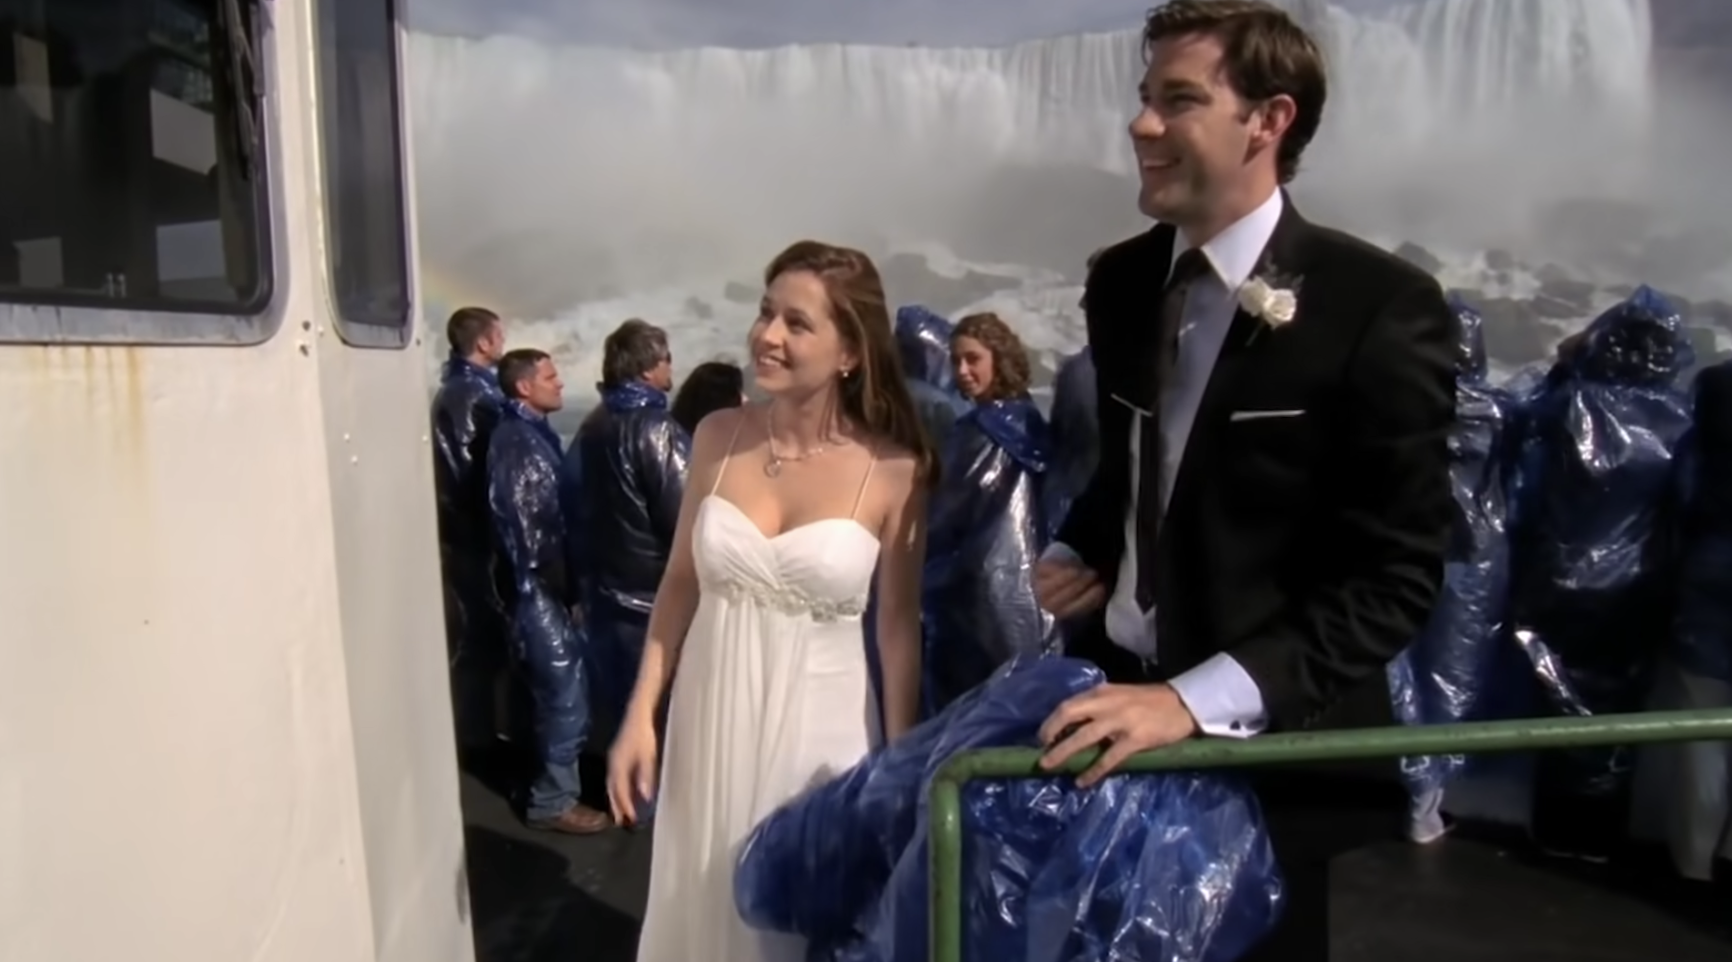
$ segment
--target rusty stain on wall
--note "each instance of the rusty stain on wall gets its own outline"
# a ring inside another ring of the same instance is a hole
[[[16,419],[10,436],[22,439],[34,454],[37,482],[45,487],[36,508],[66,532],[98,526],[111,548],[135,552],[146,568],[164,546],[156,543],[158,453],[152,449],[152,429],[159,412],[153,412],[149,361],[143,352],[156,349],[123,345],[35,345],[7,352],[23,357],[23,391],[4,416]]]
[[[35,345],[23,350],[31,382],[26,389],[57,410],[37,412],[39,416],[60,427],[98,432],[139,455],[148,448],[149,423],[144,348],[127,345]]]

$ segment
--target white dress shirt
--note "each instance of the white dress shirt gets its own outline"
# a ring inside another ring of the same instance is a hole
[[[1210,269],[1189,286],[1181,316],[1177,354],[1172,375],[1162,386],[1158,412],[1163,443],[1160,486],[1164,514],[1198,408],[1237,309],[1237,290],[1252,276],[1284,209],[1281,192],[1276,191],[1260,206],[1201,247]],[[1219,653],[1168,681],[1206,735],[1244,738],[1262,731],[1268,722],[1260,690],[1240,665],[1227,653]],[[1142,611],[1136,600],[1140,441],[1139,412],[1133,412],[1129,439],[1130,497],[1125,520],[1125,542],[1114,592],[1105,605],[1105,628],[1110,641],[1150,662],[1158,661],[1155,610]],[[1078,558],[1067,545],[1055,542],[1043,557]],[[1181,233],[1173,251],[1174,260],[1191,247]]]

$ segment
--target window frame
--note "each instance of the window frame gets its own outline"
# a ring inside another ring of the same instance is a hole
[[[286,221],[276,175],[280,167],[280,146],[274,132],[280,129],[277,62],[267,0],[255,4],[250,34],[257,61],[257,126],[259,139],[251,194],[256,214],[258,288],[248,300],[231,305],[159,298],[113,298],[55,289],[0,289],[0,345],[33,344],[76,345],[200,345],[255,346],[270,340],[284,324],[277,296],[277,279],[286,271],[276,231]]]
[[[316,112],[314,119],[318,133],[317,167],[321,197],[321,229],[324,237],[323,256],[324,295],[338,338],[349,347],[374,350],[406,350],[416,339],[417,277],[413,231],[408,115],[404,87],[405,40],[400,13],[401,0],[313,0],[313,35],[319,39],[313,65]],[[338,194],[333,176],[336,172],[327,131],[328,107],[323,46],[326,29],[325,18],[341,5],[359,2],[382,4],[389,22],[392,130],[396,190],[399,198],[399,214],[395,228],[401,244],[404,303],[401,317],[386,322],[355,320],[345,315],[338,290],[335,237],[339,227],[334,201]]]

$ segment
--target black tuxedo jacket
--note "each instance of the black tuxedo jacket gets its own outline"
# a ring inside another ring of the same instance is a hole
[[[1170,676],[1222,651],[1246,669],[1261,691],[1273,731],[1392,724],[1385,666],[1423,627],[1439,593],[1454,512],[1447,442],[1453,427],[1458,324],[1436,281],[1417,268],[1356,238],[1305,222],[1288,202],[1257,273],[1296,279],[1297,313],[1289,324],[1274,328],[1239,310],[1203,394],[1159,530],[1156,594],[1159,665]],[[1084,289],[1088,337],[1096,367],[1101,447],[1097,471],[1067,517],[1059,537],[1111,585],[1120,565],[1130,493],[1129,432],[1159,391],[1156,326],[1175,241],[1175,229],[1164,224],[1102,252]]]

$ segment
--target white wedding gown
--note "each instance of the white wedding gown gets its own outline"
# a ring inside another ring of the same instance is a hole
[[[693,553],[701,595],[682,650],[672,691],[653,828],[654,846],[648,901],[637,962],[800,962],[805,948],[802,938],[750,929],[739,918],[732,893],[736,857],[753,827],[783,803],[853,767],[878,741],[878,728],[861,621],[880,549],[878,539],[852,517],[819,520],[768,538],[742,511],[713,491],[700,502],[693,530]]]

